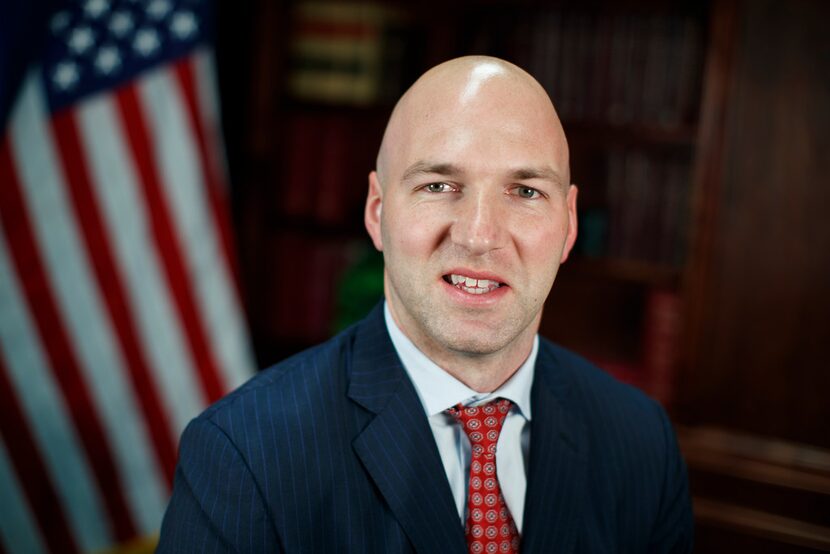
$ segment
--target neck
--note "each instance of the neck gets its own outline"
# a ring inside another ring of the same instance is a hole
[[[534,335],[530,335],[529,340],[524,340],[509,351],[501,351],[491,354],[474,354],[463,352],[448,352],[443,355],[427,354],[431,359],[440,367],[470,388],[478,392],[490,392],[497,389],[510,379],[527,359],[532,349]]]
[[[459,349],[439,342],[426,333],[418,333],[418,327],[403,325],[393,306],[389,305],[391,315],[397,328],[425,355],[439,367],[472,389],[478,392],[490,392],[497,389],[510,379],[528,358],[532,350],[536,333],[541,317],[541,313],[537,315],[536,319],[506,344],[492,351],[472,351]]]

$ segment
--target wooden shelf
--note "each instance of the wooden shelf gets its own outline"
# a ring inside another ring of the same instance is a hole
[[[566,263],[564,271],[568,271],[576,276],[582,276],[594,279],[599,278],[616,280],[641,284],[646,286],[675,288],[679,286],[682,273],[679,268],[655,263],[632,260],[623,260],[603,258],[574,258]]]
[[[280,104],[281,110],[280,115],[287,113],[322,115],[334,115],[352,117],[362,120],[382,120],[384,125],[394,106],[394,102],[381,102],[365,104],[353,104],[342,102],[328,102],[296,98],[286,93]]]

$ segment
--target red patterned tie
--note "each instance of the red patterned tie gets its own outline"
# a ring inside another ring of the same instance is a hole
[[[505,501],[498,480],[496,470],[496,447],[501,429],[512,404],[508,399],[497,399],[486,404],[476,407],[464,407],[460,404],[448,410],[462,425],[470,441],[472,453],[469,486],[467,501],[467,516],[465,530],[469,554],[519,553],[519,534]]]

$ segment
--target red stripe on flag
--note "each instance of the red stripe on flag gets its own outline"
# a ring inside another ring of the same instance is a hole
[[[117,103],[122,117],[148,210],[151,227],[173,297],[181,316],[186,336],[198,368],[204,394],[209,403],[221,397],[224,391],[220,381],[218,367],[208,345],[203,324],[198,314],[190,281],[184,266],[180,247],[172,225],[172,218],[164,197],[161,180],[154,159],[149,135],[134,85],[122,87],[116,95]],[[166,186],[176,186],[171,183]]]
[[[135,537],[136,529],[122,491],[113,456],[84,380],[80,366],[61,318],[37,245],[21,191],[21,186],[13,168],[9,142],[5,140],[0,150],[0,221],[6,236],[19,279],[23,287],[30,312],[34,317],[41,341],[45,348],[55,378],[61,388],[75,426],[83,444],[89,465],[93,470],[101,496],[106,504],[115,536],[122,541]]]
[[[211,162],[212,157],[221,154],[217,152],[210,152],[203,120],[199,112],[195,78],[193,66],[197,58],[193,56],[189,56],[176,63],[174,67],[177,78],[185,99],[189,121],[197,141],[202,172],[206,181],[206,190],[214,221],[220,232],[220,237],[225,259],[225,263],[234,279],[238,301],[240,297],[239,290],[241,284],[238,266],[232,239],[231,226],[228,214],[228,208],[222,184],[224,178],[217,174],[216,164]]]
[[[49,551],[55,553],[80,551],[70,530],[49,473],[41,457],[15,393],[13,386],[9,380],[3,358],[0,355],[0,431],[20,483],[40,529],[42,538],[46,541]],[[5,163],[5,159],[0,159],[0,167]],[[0,177],[4,177],[2,168],[0,168]]]
[[[86,243],[86,249],[95,272],[99,288],[103,296],[127,365],[135,394],[140,404],[154,448],[155,455],[164,474],[169,490],[171,490],[176,460],[175,440],[170,423],[158,395],[158,390],[144,352],[139,342],[134,320],[127,302],[127,294],[121,281],[100,211],[93,190],[85,156],[80,142],[77,122],[73,110],[65,110],[53,117],[53,127],[62,166],[70,194]]]

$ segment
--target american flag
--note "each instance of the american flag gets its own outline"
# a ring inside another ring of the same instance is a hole
[[[198,0],[71,0],[49,15],[44,45],[20,82],[0,143],[0,552],[94,552],[125,545],[157,533],[171,488],[178,436],[191,417],[252,374],[253,364],[234,274],[214,70],[209,43],[210,5]],[[0,89],[15,80],[1,75]]]

